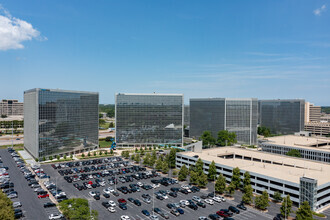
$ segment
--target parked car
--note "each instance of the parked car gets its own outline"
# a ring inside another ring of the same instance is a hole
[[[49,202],[47,203],[45,203],[43,204],[44,208],[53,207],[57,206],[56,205],[55,203]]]
[[[49,220],[62,219],[64,216],[61,214],[52,214],[49,216]]]
[[[232,206],[228,206],[230,207],[228,209],[232,212],[238,214],[240,213],[240,209],[239,211],[236,207]]]
[[[142,214],[144,214],[146,216],[150,216],[150,215],[149,211],[144,209],[143,211],[142,209]]]

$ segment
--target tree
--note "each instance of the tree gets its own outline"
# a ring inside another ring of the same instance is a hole
[[[44,155],[42,161],[45,161],[46,159],[46,157]]]
[[[91,153],[89,151],[87,155],[89,158],[91,155]]]
[[[226,190],[228,194],[228,195],[233,196],[235,192],[235,185],[232,181],[227,187]]]
[[[0,219],[3,220],[14,220],[14,211],[12,207],[12,202],[0,189]]]
[[[258,126],[258,131],[256,132],[260,135],[264,135],[262,136],[267,137],[271,136],[270,129],[263,126],[259,127]]]
[[[162,169],[163,163],[161,159],[159,158],[156,163],[156,170],[160,171]]]
[[[150,147],[149,145],[149,151],[153,150],[152,149],[151,145]]]
[[[246,186],[251,184],[251,182],[250,175],[248,171],[245,172],[243,178],[244,176],[243,181],[243,188]]]
[[[112,122],[109,123],[109,128],[114,128],[114,123]]]
[[[163,161],[162,164],[162,172],[165,174],[167,174],[169,171],[168,163],[165,161]]]
[[[63,157],[65,161],[67,157],[66,155],[66,153]]]
[[[132,154],[131,156],[131,160],[134,161],[135,159],[135,154]]]
[[[178,175],[178,171],[179,170],[175,169],[172,171],[172,175],[174,176],[177,176]]]
[[[37,162],[40,160],[37,158],[34,160]]]
[[[147,166],[148,164],[149,166],[150,162],[151,157],[149,153],[147,153],[143,159],[143,164]]]
[[[277,191],[275,193],[274,191],[273,199],[277,202],[281,202],[283,198],[282,197],[281,193]]]
[[[267,191],[265,191],[267,190],[263,191],[262,195],[256,197],[255,200],[255,207],[262,210],[268,209],[267,208],[269,205],[269,197]]]
[[[7,116],[3,114],[2,113],[1,118],[7,118]]]
[[[110,150],[110,151],[111,156],[112,155],[114,154],[113,149]],[[106,153],[107,153],[107,152],[106,151]]]
[[[215,139],[212,135],[211,131],[204,131],[200,138],[202,140],[202,144],[203,146],[207,146],[210,147],[211,145],[215,145],[216,140]]]
[[[283,198],[282,206],[280,207],[280,211],[282,216],[288,217],[292,211],[292,205],[293,203],[291,199],[290,200],[290,195],[287,195],[287,196]]]
[[[106,149],[105,154],[106,155],[108,155],[108,151]]]
[[[225,192],[226,188],[226,181],[225,177],[221,174],[220,174],[217,179],[215,183],[215,191],[221,194],[223,194]]]
[[[230,146],[237,142],[236,135],[236,133],[234,132],[230,132],[226,130],[223,130],[218,132],[217,144],[221,146]]]
[[[206,186],[208,182],[208,178],[206,174],[205,173],[201,173],[201,175],[198,175],[197,183],[199,187],[204,187]]]
[[[215,180],[217,172],[216,170],[216,166],[214,161],[213,160],[209,166],[208,173],[208,179],[211,180]]]
[[[241,182],[240,173],[240,169],[237,167],[233,169],[233,173],[231,181],[231,184],[232,182],[236,190],[237,189],[240,187]]]
[[[251,204],[253,200],[253,189],[251,185],[246,185],[244,188],[244,193],[242,197],[242,201],[247,204]]]
[[[95,150],[93,154],[94,154],[95,157],[97,154]]]
[[[198,173],[194,171],[190,171],[190,183],[194,184],[198,184]]]
[[[49,160],[53,160],[53,156],[49,156]]]
[[[135,153],[139,152],[138,151],[137,147],[136,149],[135,147]]]
[[[175,168],[176,162],[176,149],[172,148],[171,149],[169,155],[169,162],[170,168]]]
[[[289,156],[301,158],[301,152],[300,154],[299,150],[295,149],[291,149],[291,151],[290,149],[286,155]]]
[[[111,136],[107,136],[105,139],[106,142],[111,142],[113,138]]]
[[[186,166],[184,164],[180,169],[178,179],[179,181],[183,181],[186,180],[188,173],[189,172]]]
[[[83,152],[81,156],[84,158],[85,156],[85,154]]]
[[[140,163],[141,157],[140,159],[140,154],[135,154],[135,161],[136,163]]]
[[[73,159],[73,154],[72,155],[71,153],[70,158]]]
[[[97,220],[98,218],[98,213],[96,210],[92,210],[91,214],[90,212],[89,205],[87,199],[77,198],[71,198],[73,199],[63,200],[63,201],[59,203],[59,207],[66,219],[71,220],[77,219],[82,220]]]
[[[203,161],[199,158],[196,163],[195,165],[196,169],[196,172],[199,174],[203,173],[203,165],[204,165]]]
[[[299,209],[296,212],[296,220],[313,220],[311,207],[310,206],[308,202],[306,201],[305,201],[300,205]]]
[[[100,157],[103,153],[102,151],[99,151],[99,152]]]

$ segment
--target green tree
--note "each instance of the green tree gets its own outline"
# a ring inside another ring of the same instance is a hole
[[[250,175],[248,171],[245,172],[243,178],[244,176],[243,181],[243,188],[246,186],[251,184],[251,179]]]
[[[99,152],[100,157],[103,153],[102,151],[99,151]]]
[[[109,123],[109,128],[114,128],[114,123],[112,122]]]
[[[49,160],[53,160],[53,156],[49,156]]]
[[[287,217],[289,216],[292,211],[292,204],[293,204],[292,200],[291,200],[289,195],[287,195],[287,196],[283,198],[282,204],[280,208],[281,215]]]
[[[172,148],[171,149],[169,155],[169,162],[170,168],[175,168],[176,162],[176,149]]]
[[[3,220],[14,220],[14,211],[12,207],[12,202],[0,189],[0,219]]]
[[[136,163],[140,163],[141,158],[140,154],[136,154],[135,157],[135,161]]]
[[[151,156],[148,152],[143,159],[143,164],[147,166],[148,165],[150,164]]]
[[[37,158],[34,160],[37,162],[40,160]]]
[[[83,152],[81,156],[84,158],[85,156],[85,154]]]
[[[201,141],[202,139],[202,144],[203,146],[207,146],[209,147],[213,145],[215,145],[216,140],[215,139],[212,135],[213,134],[209,131],[204,131],[200,138]]]
[[[283,198],[282,197],[281,193],[277,191],[275,193],[274,191],[273,199],[277,202],[281,202]]]
[[[198,173],[194,171],[190,171],[190,183],[194,184],[198,184]]]
[[[246,185],[244,188],[244,193],[242,197],[242,201],[247,204],[251,204],[253,200],[253,189],[251,185]]]
[[[311,207],[310,206],[308,202],[306,201],[305,201],[300,205],[299,209],[296,212],[296,220],[313,220]]]
[[[263,126],[259,127],[258,126],[258,131],[256,132],[260,135],[264,135],[262,136],[267,137],[271,136],[271,134],[270,129]]]
[[[237,167],[233,169],[233,173],[231,181],[231,184],[232,182],[236,190],[237,189],[240,187],[241,182],[240,173],[240,169]]]
[[[214,161],[213,160],[209,166],[208,173],[208,179],[211,180],[215,180],[217,172],[216,170],[216,166]]]
[[[203,173],[203,165],[204,165],[203,161],[199,158],[196,163],[195,165],[196,169],[196,172],[199,174]]]
[[[97,154],[95,150],[93,154],[94,154],[95,157]]]
[[[166,174],[169,172],[169,167],[167,162],[163,161],[162,164],[162,171],[165,175]]]
[[[135,154],[132,154],[131,156],[131,160],[134,161],[135,159]]]
[[[233,196],[235,192],[235,185],[232,181],[227,187],[226,190],[228,194],[228,195]]]
[[[172,171],[172,175],[174,176],[177,176],[178,175],[178,171],[179,170],[175,169]]]
[[[230,146],[236,143],[237,141],[236,137],[236,133],[234,132],[230,132],[226,130],[223,130],[218,132],[217,144],[221,146]]]
[[[226,188],[226,181],[225,177],[221,174],[220,174],[217,179],[215,183],[215,191],[221,194],[223,194],[225,192]]]
[[[91,153],[89,151],[87,155],[89,158],[91,155]]]
[[[201,175],[198,175],[198,179],[197,182],[198,186],[203,188],[207,185],[208,181],[208,177],[207,176],[205,173],[201,173]]]
[[[65,161],[67,157],[66,155],[66,153],[63,157]]]
[[[160,171],[161,170],[162,170],[163,163],[161,159],[162,158],[159,158],[156,163],[156,170]]]
[[[111,142],[112,139],[114,139],[110,136],[107,136],[105,139],[106,142]]]
[[[152,149],[151,145],[150,147],[149,145],[149,151],[153,150]]]
[[[267,190],[263,191],[262,195],[256,197],[255,200],[255,207],[262,210],[266,210],[269,205],[269,197],[267,191],[265,191]]]
[[[110,150],[110,151],[111,156],[112,155],[114,154],[113,149]]]
[[[288,156],[301,158],[301,152],[300,154],[299,150],[295,149],[291,149],[291,151],[290,149],[286,155]]]
[[[80,220],[97,220],[98,218],[98,213],[96,210],[92,210],[91,214],[90,212],[89,205],[87,199],[77,198],[71,198],[73,199],[63,200],[63,201],[59,203],[59,207],[66,219],[71,220],[79,219]]]
[[[187,176],[189,172],[186,166],[184,164],[180,169],[178,179],[180,180],[178,181],[182,181],[186,180]]]
[[[106,155],[108,155],[108,151],[106,149],[105,154]]]
[[[70,158],[73,159],[73,154],[72,155],[71,153]]]
[[[135,153],[139,152],[138,151],[138,148],[135,148]]]
[[[44,155],[42,161],[45,161],[46,159],[46,157]]]

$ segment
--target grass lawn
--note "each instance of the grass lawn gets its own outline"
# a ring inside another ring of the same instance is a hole
[[[14,145],[14,150],[23,150],[24,148],[24,144],[14,144],[13,147]],[[0,146],[0,149],[5,149],[12,146],[13,145],[2,145],[4,146]]]
[[[113,142],[108,142],[104,140],[100,141],[102,140],[99,141],[100,148],[110,148],[112,143]]]

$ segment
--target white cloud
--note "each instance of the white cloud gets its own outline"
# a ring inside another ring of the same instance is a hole
[[[313,13],[318,16],[320,16],[326,9],[326,5],[322,5],[321,7],[314,10]]]
[[[11,16],[11,14],[0,5],[0,50],[4,50],[3,51],[11,49],[20,49],[24,48],[23,42],[31,40],[35,38],[36,39],[41,39],[40,37],[40,33],[38,30],[34,29],[32,25],[29,23],[25,21]]]

